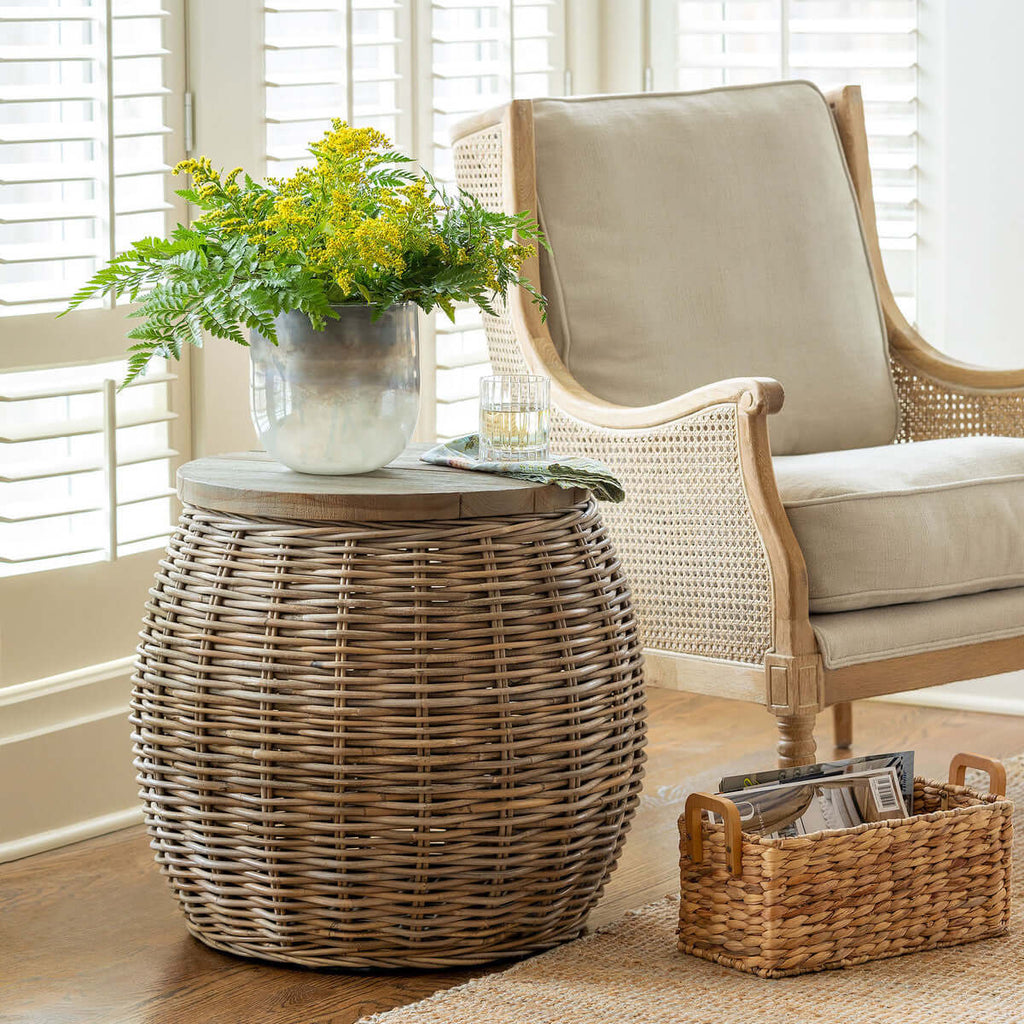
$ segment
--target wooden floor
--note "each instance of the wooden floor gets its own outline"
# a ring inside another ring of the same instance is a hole
[[[471,977],[473,972],[366,974],[320,972],[263,965],[209,950],[187,935],[166,887],[154,866],[141,826],[0,867],[0,1023],[47,1024],[346,1024],[370,1013],[415,1000]],[[773,725],[767,713],[758,707],[653,689],[646,793],[619,867],[590,922],[595,927],[676,889],[676,820],[680,801],[695,780],[703,789],[722,772],[773,765]],[[951,754],[963,749],[1003,757],[1024,751],[1024,719],[874,703],[855,708],[855,752],[916,748],[920,773],[943,778]],[[821,716],[819,751],[831,753],[827,716]]]

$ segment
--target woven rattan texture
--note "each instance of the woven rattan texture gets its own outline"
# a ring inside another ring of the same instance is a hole
[[[144,623],[132,703],[138,771],[152,846],[195,935],[214,947],[245,955],[316,966],[438,966],[476,963],[551,946],[578,933],[616,862],[641,786],[644,736],[641,658],[629,592],[607,532],[592,501],[559,513],[443,522],[372,524],[318,524],[247,519],[187,508],[157,575]]]
[[[894,355],[892,365],[900,412],[899,441],[915,441],[970,436],[1024,436],[1024,390],[1004,390],[988,392],[960,390],[949,384],[932,378],[902,362]]]
[[[459,187],[476,197],[485,208],[493,212],[501,212],[504,207],[504,182],[502,172],[503,146],[502,127],[500,122],[455,141],[452,146],[453,165]]]
[[[605,507],[604,513],[634,588],[636,610],[644,646],[759,665],[773,645],[773,594],[767,557],[742,483],[735,406],[720,406],[653,429],[629,431],[602,429],[553,410],[552,449],[597,458],[612,468],[624,483],[627,497],[623,505]],[[475,195],[488,209],[503,209],[502,133],[500,124],[457,140],[453,148],[458,185]],[[498,373],[528,372],[509,314],[484,319],[492,367]]]
[[[502,313],[498,316],[483,315],[482,319],[487,338],[490,361],[493,372],[503,374],[525,374],[531,372],[516,339],[511,317],[504,309],[503,304],[495,301],[494,308]]]
[[[626,487],[626,501],[607,508],[605,515],[635,589],[635,601],[644,641],[648,647],[758,664],[772,645],[772,586],[767,556],[756,528],[741,475],[735,405],[721,405],[650,430],[627,431],[602,429],[556,412],[552,422],[552,445],[557,451],[582,452],[611,466]]]
[[[735,878],[726,870],[723,826],[703,823],[705,858],[696,866],[688,856],[685,823],[680,817],[681,879],[679,949],[694,955],[769,978],[847,966],[931,948],[966,943],[1006,932],[1010,910],[1012,803],[955,786],[915,780],[915,818],[822,833],[808,838],[765,840],[745,837],[742,846],[742,877]],[[949,794],[949,810],[941,810],[943,794]]]

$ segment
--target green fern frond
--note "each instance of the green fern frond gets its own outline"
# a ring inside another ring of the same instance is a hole
[[[142,237],[76,290],[62,316],[96,296],[132,301],[127,383],[142,373],[154,357],[180,358],[186,346],[200,347],[208,335],[247,346],[246,329],[277,342],[275,320],[284,313],[301,311],[318,331],[339,314],[339,306],[356,301],[370,305],[375,319],[396,303],[414,302],[427,311],[439,309],[454,320],[456,304],[468,301],[495,316],[495,302],[517,286],[525,289],[544,312],[544,299],[520,271],[535,246],[549,244],[529,212],[510,215],[486,209],[478,199],[464,190],[442,189],[428,172],[416,173],[412,159],[378,135],[339,123],[310,147],[315,163],[287,179],[258,182],[245,173],[216,171],[207,160],[187,161],[182,167],[192,180],[177,193],[203,212],[188,226],[178,224],[167,238]]]

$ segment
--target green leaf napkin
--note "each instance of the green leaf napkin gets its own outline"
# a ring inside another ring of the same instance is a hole
[[[580,457],[514,462],[483,462],[479,456],[479,436],[475,433],[437,444],[421,456],[421,461],[431,464],[476,471],[487,472],[540,483],[555,484],[563,488],[582,487],[589,489],[597,500],[619,503],[624,500],[625,493],[622,484],[607,467],[592,459]]]

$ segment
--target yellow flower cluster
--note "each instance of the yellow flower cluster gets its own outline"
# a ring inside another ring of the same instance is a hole
[[[326,132],[323,138],[311,144],[309,148],[319,163],[337,161],[346,162],[363,159],[378,150],[391,150],[391,142],[385,135],[372,128],[354,129],[340,119],[334,118],[330,132]]]
[[[424,179],[404,182],[375,173],[386,163],[379,156],[391,152],[391,142],[372,128],[353,129],[337,119],[323,139],[309,146],[316,160],[313,167],[301,168],[289,179],[272,182],[279,194],[264,227],[271,250],[304,253],[310,264],[328,273],[340,291],[348,295],[365,279],[382,275],[399,278],[408,270],[410,258],[427,254],[434,247],[447,259],[449,248],[435,226],[444,211],[429,192]]]
[[[214,168],[207,156],[180,161],[173,169],[174,174],[188,173],[192,179],[192,191],[206,211],[204,215],[209,222],[218,224],[227,231],[236,231],[248,233],[249,221],[240,203],[243,197],[243,191],[236,178],[244,172],[242,167],[235,167],[222,178],[221,173]]]
[[[240,167],[222,176],[205,156],[180,162],[174,172],[191,174],[191,197],[203,208],[203,222],[255,244],[267,266],[298,267],[323,284],[328,302],[360,300],[385,304],[414,300],[428,309],[437,304],[451,314],[453,301],[472,299],[486,304],[485,294],[503,292],[518,279],[524,261],[534,253],[533,247],[516,242],[515,231],[527,230],[527,237],[536,237],[535,224],[485,212],[466,197],[445,198],[430,178],[413,176],[405,167],[412,162],[394,151],[388,138],[373,128],[353,128],[335,119],[331,129],[309,147],[314,162],[285,179],[269,179],[265,185],[239,184]]]
[[[219,180],[219,176],[213,168],[210,160],[206,157],[184,159],[178,162],[171,172],[176,175],[186,173],[192,176],[195,183],[214,178]]]

